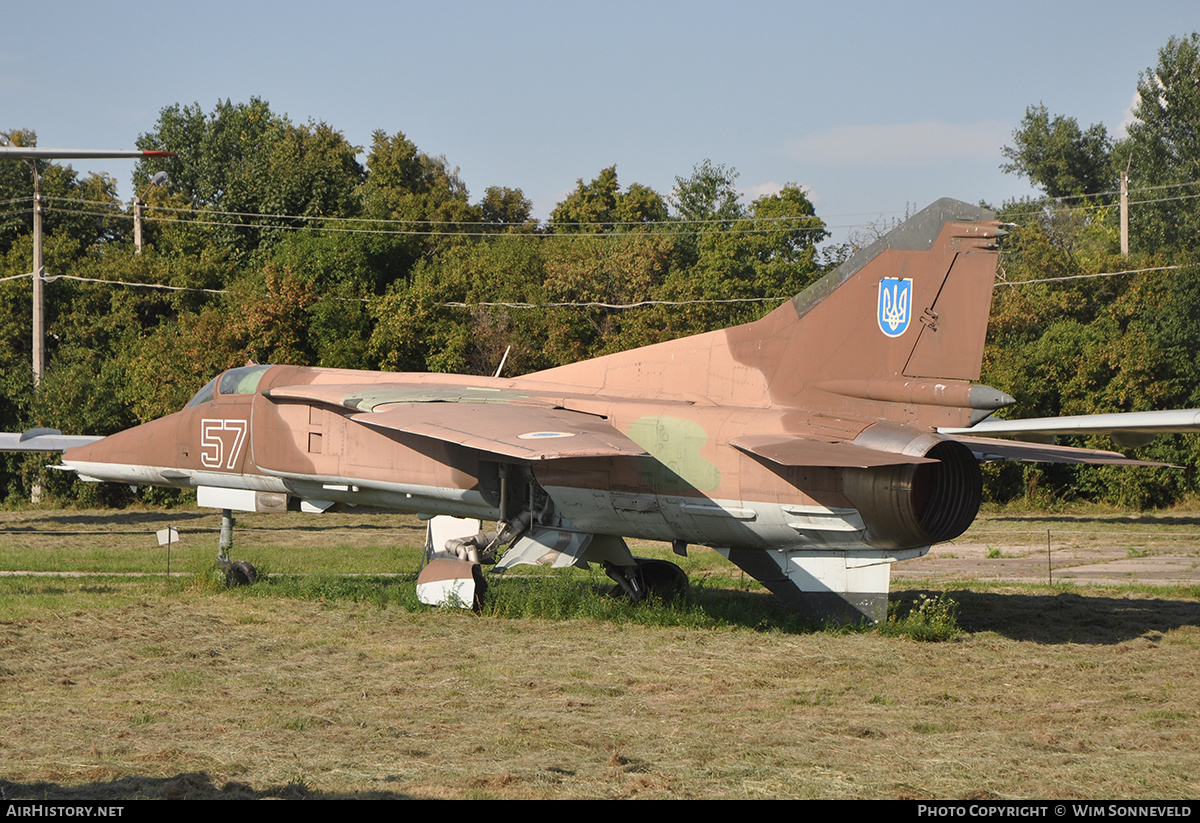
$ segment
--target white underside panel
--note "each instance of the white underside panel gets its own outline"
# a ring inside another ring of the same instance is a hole
[[[865,549],[865,526],[859,512],[852,508],[827,508],[822,506],[673,496],[635,496],[603,490],[555,486],[546,488],[563,513],[577,529],[589,532],[667,541],[682,539],[690,543],[713,546],[736,545],[765,548]]]
[[[789,550],[765,550],[764,554],[769,557],[792,584],[802,592],[847,594],[852,593],[887,593],[889,589],[891,563],[919,557],[928,552],[929,546],[916,549],[886,552],[864,548],[858,551],[820,552]],[[716,550],[728,558],[731,553],[727,548]]]
[[[474,603],[476,586],[473,578],[454,578],[456,579],[438,580],[426,583],[418,583],[416,589],[418,600],[424,604],[434,606],[453,606],[466,609],[471,609]]]

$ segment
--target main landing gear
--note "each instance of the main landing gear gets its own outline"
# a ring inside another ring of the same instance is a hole
[[[609,591],[611,597],[624,597],[634,603],[640,603],[648,597],[666,600],[674,597],[686,591],[689,585],[686,573],[677,565],[668,561],[648,558],[635,557],[636,566],[621,566],[605,561],[603,567],[606,574],[618,584]]]
[[[589,535],[550,526],[532,527],[527,511],[494,532],[482,533],[480,520],[438,516],[429,519],[423,565],[417,579],[417,596],[420,602],[436,606],[451,605],[479,610],[486,590],[481,563],[496,563],[496,570],[503,570],[520,563],[557,567],[573,565],[587,568],[589,563],[599,563],[616,584],[608,594],[636,603],[652,599],[670,599],[688,589],[688,577],[678,565],[664,560],[633,557],[623,539],[606,535]],[[511,545],[504,558],[497,562],[497,547],[507,543]]]

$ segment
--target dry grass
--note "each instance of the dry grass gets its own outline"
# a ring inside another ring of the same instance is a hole
[[[959,580],[1070,582],[1083,584],[1176,586],[1200,588],[1200,518],[1194,511],[1178,510],[1129,514],[1104,510],[1045,513],[1015,512],[996,510],[985,512],[964,535],[952,542],[935,546],[928,556],[912,563],[897,564],[893,577],[930,584]]]
[[[458,797],[1189,798],[1200,794],[1200,684],[1200,604],[1194,592],[1094,588],[1067,590],[1024,584],[958,587],[960,622],[967,631],[957,643],[923,644],[877,634],[759,632],[750,627],[702,630],[578,621],[514,620],[207,589],[153,578],[0,578],[0,789],[5,797]],[[29,551],[0,539],[2,562]],[[307,543],[309,536],[279,535],[280,545]],[[318,532],[317,549],[342,539]],[[102,553],[119,551],[97,535]],[[260,538],[240,531],[239,546]]]

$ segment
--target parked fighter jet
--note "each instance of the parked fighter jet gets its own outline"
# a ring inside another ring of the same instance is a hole
[[[248,366],[227,371],[203,387],[179,413],[64,452],[63,464],[86,480],[197,488],[200,505],[240,510],[283,511],[291,504],[314,511],[352,504],[497,522],[496,532],[458,538],[459,559],[428,566],[435,579],[478,579],[477,555],[499,554],[498,569],[522,562],[563,565],[597,562],[633,597],[680,580],[677,566],[633,558],[623,537],[668,541],[682,554],[688,544],[711,545],[782,598],[815,617],[878,620],[885,614],[891,562],[923,555],[933,543],[954,539],[971,524],[981,500],[980,458],[1133,464],[1120,454],[939,434],[938,427],[967,427],[1014,400],[996,389],[972,384],[980,370],[1001,228],[989,212],[957,201],[941,199],[757,322],[508,379],[436,374],[398,374],[284,366]]]

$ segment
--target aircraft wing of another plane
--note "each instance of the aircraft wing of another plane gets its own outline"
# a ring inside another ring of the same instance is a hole
[[[92,443],[104,438],[99,436],[79,435],[63,435],[58,429],[35,428],[19,433],[0,432],[0,451],[7,452],[29,451],[34,452],[49,452],[64,451],[69,448]]]
[[[1119,442],[1134,445],[1143,444],[1157,434],[1200,432],[1200,409],[1188,409],[1070,416],[1054,418],[1039,418],[1008,420],[990,417],[969,428],[950,428],[938,429],[941,433],[956,437],[960,435],[1007,435],[1017,437],[1049,437],[1074,434],[1109,434]]]

